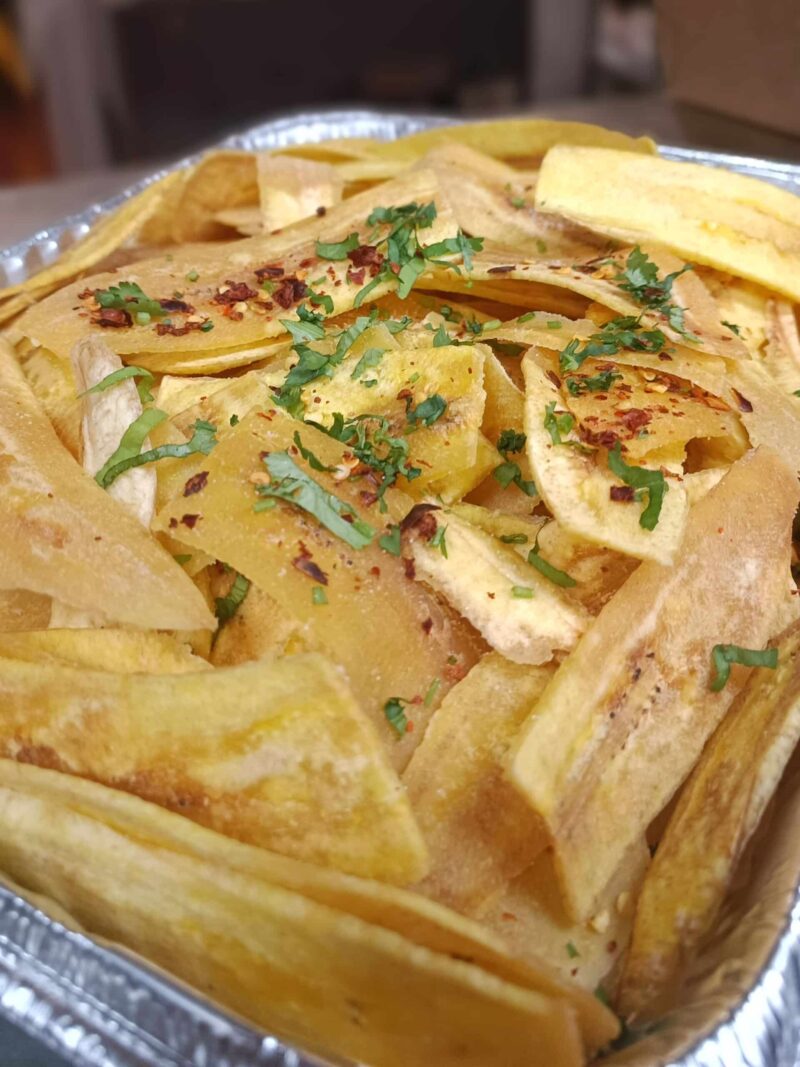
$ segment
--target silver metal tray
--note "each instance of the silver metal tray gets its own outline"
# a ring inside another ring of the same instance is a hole
[[[53,906],[0,883],[0,1013],[80,1067],[317,1067],[321,1062],[255,1030],[133,954],[87,936]],[[723,918],[724,934],[702,964],[691,1000],[676,1012],[659,1032],[605,1062],[640,1067],[795,1067],[800,1063],[800,846],[794,842],[800,815],[800,774],[790,774],[781,787],[782,798],[768,836],[754,851],[755,874],[750,887],[733,902]],[[341,137],[363,136],[390,139],[450,121],[439,117],[355,111],[298,114],[266,123],[223,141],[225,148],[260,149]],[[93,223],[160,175],[153,175],[112,199],[63,220],[0,253],[0,287],[21,282],[86,233]],[[766,160],[662,146],[663,157],[727,168],[775,183],[800,195],[800,166]]]

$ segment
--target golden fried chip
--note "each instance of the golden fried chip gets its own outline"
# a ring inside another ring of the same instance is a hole
[[[777,787],[787,763],[800,738],[800,627],[796,624],[773,643],[778,651],[777,670],[756,669],[702,754],[667,825],[638,900],[632,942],[623,973],[621,1003],[624,1011],[651,1018],[677,995],[682,969],[714,924],[740,858]]]
[[[798,501],[796,474],[773,451],[761,449],[736,462],[722,481],[691,509],[680,554],[670,568],[654,561],[643,562],[602,610],[541,697],[535,713],[522,729],[510,763],[510,776],[546,822],[554,840],[556,865],[568,912],[577,919],[589,918],[627,848],[637,840],[684,780],[744,679],[744,670],[734,666],[729,684],[718,693],[710,689],[712,648],[719,643],[759,649],[770,636],[785,595],[789,558],[789,533]]]
[[[481,1067],[488,1062],[527,1067],[534,1052],[554,1067],[580,1067],[583,1046],[574,1011],[566,999],[548,997],[497,978],[475,965],[435,953],[389,931],[275,885],[226,869],[215,859],[203,860],[154,847],[133,828],[126,834],[102,818],[31,793],[18,783],[0,790],[0,866],[25,888],[51,897],[92,933],[123,943],[273,1034],[323,1055],[338,1055],[383,1067],[400,1067],[432,1061],[443,1067]]]
[[[389,698],[421,699],[434,677],[441,679],[441,697],[485,648],[465,621],[450,614],[421,584],[413,581],[404,559],[380,548],[377,539],[403,518],[412,501],[390,489],[385,496],[389,510],[384,516],[377,505],[373,481],[335,477],[338,468],[346,470],[343,445],[310,426],[304,426],[276,409],[249,415],[228,431],[202,465],[207,474],[205,487],[188,500],[181,493],[157,515],[155,529],[174,533],[192,550],[198,548],[227,563],[254,582],[306,628],[315,644],[344,666],[359,703],[373,718],[397,767],[402,768],[420,739],[432,709],[416,703],[408,714],[415,728],[400,734],[387,722],[383,709]],[[366,546],[357,549],[289,501],[257,514],[258,488],[269,477],[261,455],[288,451],[301,474],[313,480],[312,493],[329,493],[353,509],[355,519],[370,522],[376,533]],[[294,439],[298,432],[302,444],[328,471],[317,471],[301,457]],[[314,602],[314,586],[324,589],[326,603]]]
[[[0,584],[12,589],[21,587],[50,596],[80,611],[103,613],[110,621],[122,622],[140,628],[188,630],[216,625],[199,593],[178,565],[126,511],[82,471],[60,442],[27,385],[8,348],[0,344],[0,419],[3,478],[0,482],[2,534],[0,541]]]
[[[167,633],[110,629],[46,629],[0,634],[0,657],[34,663],[50,664],[123,673],[180,674],[187,672],[209,670],[209,664],[203,659],[194,655],[186,644]]]
[[[402,778],[430,853],[431,869],[417,890],[466,914],[478,914],[517,874],[526,869],[547,841],[542,824],[504,776],[504,758],[520,725],[526,719],[552,673],[552,668],[520,666],[493,652],[483,657],[462,681],[451,690],[433,717]]]
[[[118,674],[8,659],[0,660],[1,754],[83,775],[160,803],[232,837],[370,877],[401,883],[414,882],[426,873],[426,851],[407,799],[373,729],[351,695],[342,672],[320,656],[313,654],[208,671],[168,675]]]
[[[800,268],[797,253],[800,248],[800,208],[795,194],[774,185],[729,170],[605,148],[560,145],[551,149],[543,161],[536,189],[535,207],[542,212],[558,214],[624,241],[655,240],[688,258],[758,283],[794,299],[800,299]]]
[[[383,883],[362,879],[235,841],[132,795],[80,778],[0,759],[0,787],[35,796],[62,809],[69,809],[161,849],[220,865],[229,870],[287,890],[400,935],[419,946],[456,958],[466,959],[502,979],[549,996],[565,999],[575,1011],[587,1050],[598,1049],[615,1036],[619,1028],[616,1017],[594,998],[534,957],[529,964],[509,954],[502,940],[480,925],[420,895]]]
[[[343,179],[331,164],[299,159],[262,152],[258,157],[258,180],[263,230],[268,233],[277,230],[314,215],[324,216],[327,211],[341,201]]]

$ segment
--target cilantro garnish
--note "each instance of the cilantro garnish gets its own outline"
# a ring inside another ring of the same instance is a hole
[[[109,374],[96,384],[82,393],[79,397],[103,392],[121,382],[130,378],[139,379],[136,383],[137,390],[142,404],[152,402],[154,398],[150,392],[150,387],[154,381],[154,375],[146,369],[131,365],[123,367]]]
[[[618,440],[608,454],[608,461],[610,470],[627,485],[633,488],[647,493],[648,503],[640,515],[639,524],[645,529],[652,531],[658,523],[665,493],[669,490],[663,472],[629,465],[622,459],[620,442]]]
[[[296,431],[293,436],[294,442],[302,456],[313,470],[320,472],[330,472],[334,470],[333,467],[324,465],[311,450],[305,447],[302,442],[299,431]]]
[[[667,340],[662,331],[657,329],[646,330],[642,329],[639,318],[623,315],[604,324],[599,331],[591,335],[584,344],[577,338],[570,341],[560,354],[560,367],[563,372],[577,371],[586,359],[612,356],[623,349],[656,353],[662,350]]]
[[[390,432],[390,424],[387,418],[372,414],[366,414],[345,420],[343,414],[336,412],[333,417],[333,424],[328,427],[317,427],[349,448],[357,459],[382,475],[382,481],[377,491],[381,511],[386,511],[385,493],[401,475],[410,481],[422,474],[420,468],[408,466],[409,446],[405,438],[393,436]]]
[[[144,314],[154,317],[162,317],[167,313],[159,301],[149,298],[143,291],[138,284],[131,282],[120,282],[118,286],[111,286],[105,290],[95,290],[94,296],[100,306],[104,308],[123,309],[134,315]]]
[[[413,320],[410,316],[403,316],[397,320],[390,319],[385,321],[385,325],[392,335],[395,335],[405,330],[412,324]]]
[[[314,586],[312,589],[312,603],[316,606],[328,605],[327,595],[323,586]]]
[[[261,499],[253,506],[256,512],[267,510],[280,500],[295,506],[314,516],[322,525],[355,549],[363,549],[372,542],[375,532],[369,524],[357,517],[357,513],[353,507],[326,490],[297,465],[286,451],[266,454],[263,461],[272,479],[268,485],[257,485],[257,491]]]
[[[389,525],[389,532],[379,538],[378,544],[383,550],[392,555],[399,557],[401,553],[402,537],[400,526],[396,524]]]
[[[141,452],[141,448],[148,433],[167,418],[167,414],[153,407],[144,411],[128,428],[123,435],[118,448],[95,475],[95,479],[102,488],[107,488],[113,481],[127,470],[166,458],[183,458],[196,453],[209,454],[217,443],[215,426],[199,419],[192,426],[193,433],[189,441],[178,444],[167,444]]]
[[[237,573],[236,577],[230,590],[225,597],[219,597],[215,599],[215,614],[221,626],[228,622],[237,612],[249,592],[251,582],[243,575]]]
[[[709,687],[715,692],[720,691],[726,684],[729,678],[731,664],[735,663],[751,667],[763,667],[771,669],[776,669],[778,662],[778,650],[774,648],[762,650],[753,650],[734,645],[717,644],[712,648],[712,661],[716,674]]]
[[[604,370],[593,376],[585,378],[566,377],[565,383],[570,394],[574,396],[579,396],[584,392],[607,392],[616,380],[621,380],[622,375],[612,370]]]
[[[292,346],[293,350],[298,356],[298,362],[291,368],[275,396],[275,403],[282,407],[295,417],[299,417],[303,411],[302,390],[304,386],[321,377],[330,374],[333,367],[340,364],[356,339],[376,321],[378,309],[373,309],[369,315],[359,316],[352,325],[338,335],[336,348],[333,354],[328,355],[311,348],[301,340],[295,339]],[[318,327],[323,317],[317,313],[305,311],[302,325],[293,324],[297,330],[311,326]],[[287,326],[289,321],[283,320]]]
[[[541,557],[537,539],[527,558],[528,563],[537,569],[546,579],[559,586],[565,588],[569,588],[573,587],[578,583],[569,574],[555,567]]]
[[[434,394],[413,408],[408,405],[407,416],[408,422],[413,425],[420,422],[429,427],[441,418],[447,407],[447,402],[438,394]]]
[[[568,941],[565,946],[567,954],[570,959],[578,958],[580,954],[578,950],[572,941]]]
[[[520,599],[530,599],[534,598],[534,590],[529,587],[514,585],[511,589],[511,594],[513,598]]]
[[[509,544],[524,544],[528,542],[528,538],[526,534],[519,533],[512,534],[500,535],[499,539],[502,543]]]
[[[385,702],[383,710],[386,719],[389,724],[400,737],[404,736],[408,728],[408,720],[404,710],[404,706],[412,702],[398,697],[392,697]]]
[[[452,343],[450,337],[443,323],[442,323],[434,335],[433,340],[433,347],[441,347],[448,346]]]
[[[381,283],[395,282],[399,299],[405,299],[429,262],[439,262],[438,256],[461,254],[466,270],[470,270],[472,265],[472,253],[482,248],[482,238],[467,238],[459,229],[456,237],[443,240],[428,246],[422,246],[418,231],[431,228],[437,214],[435,204],[431,202],[423,205],[412,202],[405,205],[375,208],[367,220],[367,226],[390,226],[389,232],[375,247],[385,247],[385,257],[377,274],[355,296],[354,305],[357,309],[369,294]]]
[[[437,526],[436,531],[429,543],[431,547],[439,550],[444,558],[447,559],[448,555],[447,547],[445,538],[447,527],[445,526]]]
[[[385,354],[387,350],[374,347],[368,349],[359,359],[351,375],[351,379],[356,380],[360,378],[367,370],[377,367]]]
[[[441,680],[438,678],[434,678],[431,683],[427,691],[423,701],[425,707],[430,707],[435,699],[441,686]]]
[[[321,339],[325,337],[325,330],[323,325],[324,315],[309,310],[302,302],[297,309],[298,320],[292,320],[284,319],[280,320],[291,335],[294,344],[303,343],[308,341]]]
[[[741,328],[737,324],[733,323],[723,320],[721,320],[721,324],[738,336],[741,336]]]
[[[686,330],[684,322],[685,309],[671,302],[672,287],[675,280],[686,272],[693,269],[692,264],[686,264],[677,271],[670,273],[661,280],[658,275],[658,267],[637,245],[627,256],[624,268],[621,271],[616,263],[617,270],[616,281],[620,289],[630,294],[636,302],[647,308],[661,312],[666,318],[671,327],[689,339],[696,340],[693,335]]]
[[[537,492],[535,482],[523,479],[521,469],[517,463],[509,459],[509,454],[522,452],[525,446],[526,440],[525,433],[511,429],[505,429],[500,433],[496,447],[504,459],[504,463],[498,465],[491,474],[503,489],[514,483],[526,496],[535,496]]]
[[[328,294],[317,293],[308,288],[307,295],[309,300],[313,305],[322,307],[327,315],[332,315],[334,310],[334,304],[332,298]]]
[[[341,261],[347,258],[349,252],[353,251],[358,248],[360,243],[358,233],[353,231],[347,238],[339,242],[327,243],[319,241],[316,242],[316,255],[320,258],[333,261]]]
[[[548,432],[554,445],[562,445],[568,443],[562,440],[562,434],[566,434],[572,431],[575,422],[574,417],[568,413],[555,413],[556,401],[546,404],[543,426]]]

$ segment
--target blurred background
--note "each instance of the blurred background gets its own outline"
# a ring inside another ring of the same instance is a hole
[[[0,247],[94,199],[103,198],[145,172],[256,121],[293,110],[348,105],[471,116],[522,113],[599,122],[632,133],[651,133],[658,141],[800,160],[800,3],[796,0],[523,0],[411,0],[389,7],[367,0],[303,0],[302,5],[271,0],[0,0]],[[21,183],[39,182],[35,190],[20,191]]]

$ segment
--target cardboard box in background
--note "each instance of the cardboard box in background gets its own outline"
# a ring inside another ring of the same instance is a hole
[[[674,99],[800,137],[800,0],[656,0],[659,46],[669,95]]]

